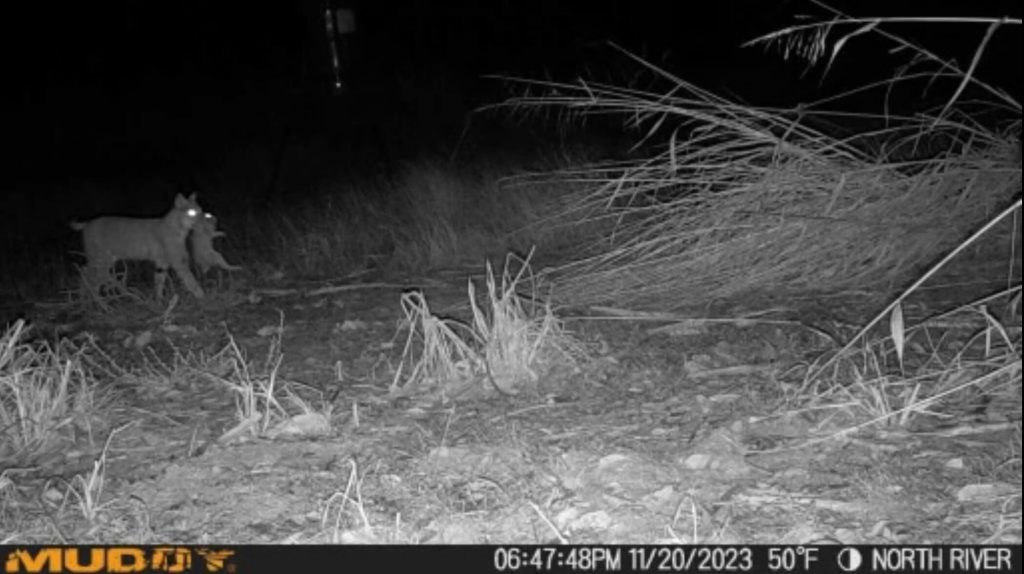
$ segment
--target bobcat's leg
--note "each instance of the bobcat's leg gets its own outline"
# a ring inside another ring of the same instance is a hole
[[[198,299],[204,298],[204,293],[202,288],[189,268],[187,254],[173,259],[171,265],[187,290],[191,293]]]
[[[157,265],[154,273],[155,293],[157,301],[162,301],[164,288],[168,272],[166,266]]]
[[[94,290],[97,295],[101,294],[104,288],[108,287],[115,282],[115,278],[113,274],[113,263],[109,263],[105,261],[92,260],[88,262],[86,266],[82,271],[84,285],[90,290]]]

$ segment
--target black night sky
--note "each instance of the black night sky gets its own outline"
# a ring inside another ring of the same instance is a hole
[[[799,15],[824,13],[809,2],[720,0],[715,2],[498,0],[479,1],[347,0],[358,16],[346,82],[352,88],[342,97],[329,95],[329,69],[322,23],[323,0],[240,2],[181,1],[165,3],[120,0],[96,3],[35,3],[8,11],[4,18],[6,95],[13,98],[7,132],[20,151],[11,176],[18,180],[36,182],[151,170],[180,173],[200,168],[240,141],[277,138],[284,132],[332,140],[337,147],[361,148],[365,138],[390,159],[414,156],[425,147],[448,146],[463,131],[468,111],[508,96],[501,83],[484,76],[498,74],[568,81],[581,77],[624,83],[637,69],[609,46],[612,42],[701,86],[752,104],[789,106],[864,80],[887,77],[899,60],[868,39],[844,54],[829,77],[761,48],[741,48],[744,41],[797,21]],[[926,4],[907,2],[838,2],[834,7],[860,16],[897,15],[1018,16],[1020,2]],[[984,27],[905,26],[906,35],[965,65],[984,33]],[[1020,31],[1011,26],[997,34],[979,73],[1020,94]],[[405,133],[381,144],[380,130]]]

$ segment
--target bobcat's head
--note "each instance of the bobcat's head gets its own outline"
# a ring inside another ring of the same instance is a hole
[[[175,198],[174,207],[169,215],[174,227],[183,234],[186,234],[203,218],[204,214],[202,209],[197,202],[197,193],[192,193],[188,198],[179,193]]]

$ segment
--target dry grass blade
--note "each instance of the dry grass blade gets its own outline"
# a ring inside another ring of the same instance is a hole
[[[905,350],[905,328],[902,305],[895,305],[890,316],[890,334],[900,363],[901,369],[903,369]]]
[[[992,37],[999,28],[1009,25],[1020,26],[1022,22],[1020,18],[956,17],[880,17],[858,18],[851,17],[820,1],[811,1],[832,16],[826,21],[792,26],[772,32],[747,42],[747,46],[762,44],[780,46],[784,57],[788,59],[793,56],[803,58],[813,66],[829,52],[829,59],[826,69],[830,68],[835,58],[853,38],[869,33],[877,34],[895,45],[897,49],[911,52],[924,60],[939,65],[939,71],[936,76],[942,75],[958,79],[959,83],[939,116],[943,117],[960,98],[968,86],[973,85],[1019,109],[1021,105],[1006,92],[978,79],[975,72]],[[959,26],[984,25],[987,29],[972,58],[970,68],[962,71],[955,62],[943,59],[935,53],[886,31],[883,26],[899,24],[955,25]],[[829,50],[829,38],[835,30],[850,30],[836,39]]]

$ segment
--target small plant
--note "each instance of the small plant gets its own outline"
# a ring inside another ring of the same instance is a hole
[[[539,377],[536,366],[546,352],[557,351],[565,357],[571,357],[577,348],[565,335],[549,304],[538,306],[534,295],[528,302],[516,291],[529,268],[528,260],[521,262],[519,270],[514,276],[509,273],[511,258],[506,261],[500,284],[496,279],[490,263],[486,265],[486,292],[481,305],[472,281],[468,283],[469,298],[473,316],[472,328],[479,350],[479,357],[490,383],[499,391],[511,394],[525,383],[535,385]]]
[[[63,438],[73,441],[72,433],[77,425],[84,426],[91,436],[90,423],[98,407],[94,382],[86,369],[83,350],[66,340],[52,346],[44,342],[29,342],[25,341],[29,327],[20,319],[0,337],[0,460],[25,460],[50,449]]]
[[[254,372],[244,353],[238,346],[233,337],[229,337],[227,351],[232,359],[233,371],[229,377],[220,379],[235,395],[235,413],[238,424],[223,437],[224,440],[247,431],[254,436],[264,435],[274,423],[288,417],[287,413],[276,397],[277,375],[281,359],[278,345],[272,342],[267,355],[267,364],[269,368],[263,376]]]
[[[574,361],[584,354],[581,345],[566,333],[548,305],[538,306],[534,295],[527,299],[519,291],[528,268],[529,257],[524,262],[508,257],[499,283],[490,264],[486,265],[486,291],[480,298],[471,280],[467,287],[473,321],[467,323],[433,314],[421,292],[408,292],[401,297],[408,331],[401,362],[391,385],[392,394],[407,393],[420,386],[436,386],[457,395],[481,384],[504,395],[516,395],[526,385],[535,384],[539,378],[539,370]],[[516,274],[510,271],[515,261],[521,266]]]
[[[320,520],[320,530],[312,540],[302,540],[306,543],[313,542],[335,544],[410,544],[418,542],[403,522],[401,513],[396,514],[392,524],[374,524],[371,518],[372,505],[368,505],[363,495],[364,481],[366,477],[362,475],[356,461],[349,459],[348,463],[349,469],[348,477],[343,491],[336,491],[321,503]],[[290,539],[297,542],[301,537],[295,536]]]
[[[82,516],[90,526],[94,528],[98,526],[101,518],[101,514],[108,505],[103,502],[104,488],[106,483],[107,455],[110,443],[115,434],[130,425],[126,425],[113,430],[109,435],[99,457],[94,461],[92,471],[87,474],[77,474],[68,485],[65,501],[73,499],[77,506]]]
[[[227,346],[217,355],[221,359],[226,359],[231,368],[224,377],[205,371],[205,375],[224,384],[234,393],[236,425],[221,437],[221,441],[229,441],[240,435],[247,433],[252,436],[275,436],[279,434],[323,434],[330,431],[331,408],[329,404],[318,411],[310,400],[303,397],[294,383],[280,379],[279,371],[283,357],[281,349],[281,338],[284,330],[283,315],[279,324],[273,331],[267,353],[262,365],[253,365],[231,335]],[[299,411],[295,416],[292,411]]]

